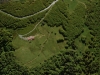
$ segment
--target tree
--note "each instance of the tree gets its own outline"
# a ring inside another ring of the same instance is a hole
[[[0,56],[0,75],[7,75],[5,74],[12,75],[16,75],[14,74],[19,75],[30,75],[28,70],[27,69],[27,68],[21,66],[15,62],[15,55],[14,57],[13,52],[3,52]]]
[[[13,37],[12,36],[11,32],[5,29],[6,28],[1,28],[0,31],[0,54],[4,51],[13,51],[14,49],[11,44],[10,44]]]

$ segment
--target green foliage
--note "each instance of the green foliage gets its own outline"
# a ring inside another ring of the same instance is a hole
[[[98,70],[100,66],[99,67],[99,62],[97,58],[96,59],[96,55],[92,52],[91,52],[88,50],[84,52],[82,58],[82,62],[78,63],[81,65],[82,68],[83,66],[82,71],[85,73],[83,74],[90,75],[95,74],[97,72],[98,74]],[[82,63],[83,62],[85,63]]]
[[[31,70],[33,71],[31,73],[35,75],[50,75],[48,74],[55,75],[83,75],[81,74],[87,75],[98,74],[98,68],[99,70],[98,61],[95,56],[94,53],[93,53],[89,50],[82,53],[81,52],[81,57],[79,53],[78,55],[78,52],[73,50],[68,50],[63,52],[62,52],[56,55],[45,61],[45,62],[41,67],[37,67]]]
[[[98,0],[97,1],[93,1],[93,3],[91,0],[91,4],[90,2],[87,10],[87,19],[85,23],[89,28],[91,31],[92,29],[91,34],[95,37],[92,39],[95,44],[95,47],[98,48],[99,48],[100,44],[100,27],[99,16],[97,15],[100,15],[100,11],[99,13],[100,9],[100,1]],[[94,6],[95,6],[95,7],[94,8]]]
[[[27,69],[19,65],[15,62],[15,55],[14,57],[13,52],[10,51],[14,51],[14,49],[12,45],[10,44],[12,39],[12,33],[6,29],[5,28],[1,28],[3,29],[0,29],[0,75],[29,75],[29,73]]]
[[[49,14],[45,19],[44,22],[49,26],[62,26],[63,29],[60,29],[59,31],[63,36],[67,38],[67,40],[72,40],[78,37],[83,31],[84,22],[85,18],[85,10],[83,6],[79,4],[77,8],[75,9],[75,13],[70,14],[68,13],[67,4],[62,1],[58,1],[60,2],[57,2],[53,8],[51,10]],[[80,13],[81,12],[83,13]]]
[[[10,16],[6,15],[2,13],[0,13],[1,17],[0,15],[0,27],[4,27],[15,30],[16,29],[23,28],[29,25],[29,24],[33,24],[38,22],[46,15],[44,14],[48,11],[44,11],[46,12],[43,12],[37,15],[26,18],[28,19],[23,19],[21,20],[13,18]]]
[[[49,13],[49,15],[44,19],[44,23],[45,23],[49,26],[53,26],[51,27],[56,26],[57,26],[57,27],[63,24],[61,23],[64,21],[66,21],[67,14],[67,10],[65,6],[66,6],[63,1],[58,1],[55,5],[51,10]]]
[[[21,0],[19,1],[10,1],[6,3],[0,4],[0,9],[2,9],[2,11],[6,12],[13,15],[13,16],[22,17],[26,16],[31,15],[42,10],[52,3],[54,0],[38,0],[34,1],[34,0],[29,1],[31,0],[27,0],[25,1]]]
[[[10,45],[12,38],[12,36],[11,32],[5,29],[0,29],[0,54],[4,51],[10,51],[14,50],[12,47],[11,43]]]
[[[94,47],[91,48],[90,49],[85,51],[85,49],[84,51],[83,49],[81,53],[77,52],[80,51],[76,49],[76,51],[68,51],[62,52],[59,54],[52,57],[46,61],[45,62],[41,67],[39,67],[32,69],[32,74],[39,75],[83,75],[81,74],[86,75],[95,75],[93,74],[99,75],[99,66],[100,68],[99,63],[99,57],[97,57],[96,53],[98,54],[99,52],[94,49],[100,50],[99,49],[100,46],[99,41],[100,29],[99,20],[98,22],[99,18],[97,15],[98,13],[99,15],[99,7],[98,9],[99,5],[98,6],[99,2],[97,3],[98,2],[94,3],[93,1],[93,4],[88,3],[90,4],[87,8],[88,11],[84,11],[86,10],[80,5],[77,6],[79,7],[75,9],[75,13],[69,14],[66,15],[66,19],[65,17],[62,22],[62,20],[58,20],[60,17],[56,16],[56,18],[53,18],[55,13],[60,15],[61,12],[57,11],[59,13],[57,13],[53,10],[52,14],[48,15],[48,17],[44,20],[48,25],[53,26],[62,25],[63,29],[59,31],[66,39],[64,39],[68,41],[67,43],[71,45],[71,46],[75,44],[72,44],[76,38],[78,38],[84,31],[83,27],[86,26],[83,24],[86,24],[89,28],[90,29],[94,31],[91,31],[91,34],[96,37],[91,38],[91,42],[89,41],[87,41],[89,43],[85,45],[89,45]],[[86,39],[87,38],[81,38],[82,43],[86,42]],[[97,6],[97,8],[93,8],[93,6]],[[97,14],[94,14],[95,12]],[[57,8],[56,6],[55,8]],[[60,21],[60,23],[58,22]],[[98,43],[97,41],[98,39]],[[94,45],[96,46],[92,46]],[[94,13],[93,12],[94,10]]]
[[[13,24],[19,21],[19,20],[12,18],[0,12],[0,27],[4,27],[13,29],[14,28]]]
[[[86,22],[85,23],[87,27],[91,30],[90,34],[94,36],[93,37],[92,39],[91,37],[92,43],[91,42],[89,47],[93,49],[95,49],[95,53],[98,59],[100,59],[100,55],[99,57],[100,53],[100,22],[99,21],[100,17],[97,15],[100,15],[100,11],[99,13],[100,9],[100,0],[92,0],[94,1],[89,1],[91,2],[86,4],[88,5],[87,11],[87,15]],[[100,64],[99,63],[99,65],[100,65]],[[100,70],[100,69],[99,68],[99,70]]]
[[[15,62],[15,58],[12,52],[3,52],[0,56],[0,75],[30,75],[27,69],[28,68],[25,68],[19,65]]]
[[[40,65],[42,66],[37,66],[36,68],[32,68],[31,70],[31,74],[30,73],[27,69],[27,68],[21,66],[16,63],[15,60],[16,59],[11,51],[14,51],[14,49],[11,43],[13,36],[12,38],[12,33],[5,28],[15,29],[22,28],[28,26],[28,24],[34,24],[41,20],[44,16],[47,11],[35,16],[30,17],[26,19],[20,20],[15,19],[1,13],[0,14],[0,27],[6,27],[0,29],[0,74],[3,75],[13,75],[17,74],[21,75],[83,75],[99,75],[98,71],[100,66],[99,62],[100,40],[100,24],[99,20],[100,10],[100,0],[88,0],[86,4],[87,8],[85,9],[82,4],[77,4],[77,8],[75,8],[74,12],[70,13],[69,13],[67,7],[69,5],[62,0],[59,0],[51,10],[48,15],[44,20],[42,23],[42,24],[46,24],[49,26],[62,26],[62,28],[60,28],[59,33],[63,35],[64,39],[61,39],[57,40],[57,43],[66,42],[66,47],[65,45],[66,51],[61,52],[56,55],[55,55],[43,62],[45,63]],[[34,2],[35,1],[29,0],[29,2],[24,1],[20,3],[21,2],[9,2],[5,4],[0,4],[0,9],[11,14],[15,16],[21,17],[33,14],[41,10],[49,5],[53,0],[36,0],[36,4],[35,2],[33,6],[32,2]],[[90,32],[90,34],[93,37],[87,36],[91,38],[88,41],[87,37],[81,36],[81,35],[85,30],[84,28],[86,25]],[[87,49],[81,49],[80,51],[78,46],[76,46],[76,40],[79,36],[80,38],[81,39],[77,39],[83,44],[84,44]],[[68,48],[71,48],[75,50],[68,50]],[[26,5],[30,5],[28,6],[26,8]],[[11,6],[16,5],[13,7]],[[22,12],[25,11],[27,12]]]

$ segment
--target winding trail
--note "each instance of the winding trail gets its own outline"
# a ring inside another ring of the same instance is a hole
[[[24,66],[28,65],[37,59],[38,57],[42,52],[44,47],[44,42],[45,44],[48,40],[51,34],[50,32],[47,37],[41,46],[40,51],[38,54],[38,56],[37,56],[31,60],[24,64]]]
[[[19,34],[18,36],[22,39],[24,40],[24,36],[25,36],[29,34],[32,32],[37,28],[38,25],[40,24],[48,14],[50,12],[51,9],[55,5],[56,2],[58,2],[59,0],[54,1],[48,8],[44,9],[46,10],[49,9],[49,11],[45,14],[45,16],[37,23],[34,28],[30,31],[28,33],[22,35]],[[50,8],[50,9],[49,8]]]
[[[54,1],[46,8],[32,15],[27,16],[23,17],[20,18],[12,15],[1,10],[0,9],[0,13],[2,13],[11,17],[15,19],[25,19],[39,14],[40,13],[41,13],[49,9],[55,5],[55,3],[59,1],[60,0],[56,0]],[[22,37],[25,36],[29,34],[35,30],[38,25],[42,22],[49,12],[50,10],[45,14],[45,15],[35,26],[32,30],[27,33],[23,35],[18,34],[19,37],[24,40],[26,38]]]
[[[21,17],[21,18],[13,15],[5,12],[1,10],[0,9],[0,13],[2,13],[11,17],[17,19],[25,19],[33,16],[45,11],[52,7],[57,1],[58,3],[58,0],[54,1],[49,5],[49,6],[42,10],[34,14],[23,17]]]

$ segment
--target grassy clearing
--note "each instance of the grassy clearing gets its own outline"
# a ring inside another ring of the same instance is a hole
[[[86,43],[88,44],[89,41],[91,41],[91,37],[94,37],[90,34],[90,30],[86,27],[84,27],[84,32],[75,40],[75,44],[78,48],[79,52],[82,52],[82,50],[88,50],[88,48],[89,50],[88,45],[83,44],[80,40],[82,39],[80,38],[84,38],[82,37],[86,38]]]
[[[78,3],[77,0],[64,0],[64,2],[68,5],[66,6],[69,12],[69,13],[73,13],[75,8],[76,8]]]
[[[31,33],[31,35],[35,35],[39,34],[38,35],[35,39],[36,40],[31,41],[31,43],[30,43],[27,41],[25,41],[21,39],[17,36],[14,38],[12,43],[16,49],[15,53],[14,53],[18,61],[28,67],[32,66],[35,67],[37,63],[38,66],[40,62],[41,63],[45,60],[49,58],[51,56],[57,53],[62,50],[64,50],[64,46],[65,44],[64,42],[60,43],[57,43],[58,38],[59,39],[63,39],[63,36],[59,34],[58,30],[62,27],[50,27],[46,25],[42,26],[39,25],[37,29],[36,27],[36,30]],[[31,24],[30,26],[25,28],[25,29],[18,31],[20,32],[17,32],[22,34],[32,29],[32,28]]]
[[[30,43],[27,41],[25,41],[19,38],[17,34],[16,34],[15,38],[14,38],[12,43],[16,49],[15,53],[14,53],[16,57],[16,60],[20,61],[20,63],[28,67],[34,67],[44,62],[44,60],[48,59],[48,58],[62,50],[66,49],[65,48],[66,43],[65,42],[57,43],[57,40],[62,39],[63,39],[63,36],[59,34],[59,29],[63,28],[61,27],[50,27],[46,25],[42,26],[40,25],[34,30],[36,31],[34,31],[30,34],[28,35],[39,35],[35,38],[36,39],[30,42],[32,43]],[[68,10],[70,13],[74,10],[77,5],[77,1],[76,0],[72,1],[68,0],[64,0],[65,2],[69,4]],[[22,34],[24,34],[28,32],[33,29],[35,25],[29,25],[29,26],[21,30],[18,30],[17,33]],[[79,42],[76,38],[76,43],[78,46]],[[83,48],[83,45],[82,46]]]

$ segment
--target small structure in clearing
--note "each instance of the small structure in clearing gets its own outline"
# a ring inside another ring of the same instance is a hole
[[[35,37],[33,36],[28,36],[30,37],[25,37],[27,41],[28,40],[29,41],[34,40]]]
[[[29,41],[34,40],[36,36],[37,36],[39,35],[32,36],[28,36],[18,35],[19,37],[20,38],[24,40]]]
[[[29,36],[27,37],[22,37],[23,40],[29,41],[34,40],[35,37],[33,36]]]

